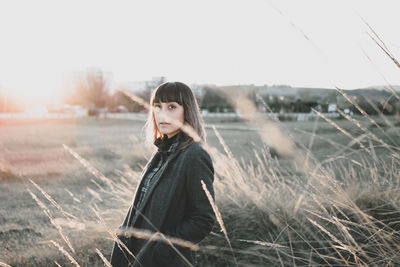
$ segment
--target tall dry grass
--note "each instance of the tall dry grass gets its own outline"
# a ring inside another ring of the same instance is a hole
[[[259,162],[259,167],[245,166],[246,179],[244,182],[238,172],[217,171],[216,194],[219,198],[217,202],[222,214],[233,247],[241,250],[237,256],[241,264],[294,266],[295,265],[400,265],[400,258],[398,254],[400,222],[399,181],[399,158],[395,159],[389,164],[382,160],[365,157],[365,150],[359,150],[365,160],[355,165],[349,157],[346,165],[341,160],[336,164],[322,165],[310,160],[314,168],[297,168],[298,172],[291,172],[281,167],[279,163],[270,158],[267,150],[258,157],[267,159]],[[220,260],[215,267],[230,259],[229,253],[220,253],[217,257],[202,255],[204,261],[213,262]],[[224,245],[222,237],[210,236],[206,243]]]

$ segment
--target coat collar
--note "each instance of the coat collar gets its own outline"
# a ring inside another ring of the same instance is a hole
[[[180,132],[176,134],[170,138],[166,135],[163,136],[163,138],[159,137],[155,140],[154,145],[158,147],[158,151],[157,152],[161,154],[163,157],[168,156],[177,150],[181,142],[182,142],[184,138],[184,134],[181,130]]]

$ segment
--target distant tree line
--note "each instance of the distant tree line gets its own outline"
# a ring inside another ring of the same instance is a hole
[[[202,100],[201,98],[198,102],[201,110],[207,110],[210,112],[232,112],[234,111],[234,107],[229,98],[220,91],[214,88],[205,86],[203,89],[204,90]]]
[[[300,113],[308,113],[312,111],[312,109],[316,109],[322,112],[328,112],[328,104],[337,104],[337,108],[342,109],[349,109],[355,114],[360,114],[360,112],[354,105],[343,98],[341,101],[337,101],[335,95],[329,94],[327,98],[317,99],[316,97],[304,96],[300,95],[298,99],[288,98],[281,99],[278,97],[263,96],[263,104],[259,101],[256,102],[259,107],[266,105],[268,109],[275,113],[285,113],[289,112]],[[381,113],[387,115],[392,115],[400,113],[400,99],[392,95],[385,98],[381,97],[371,98],[361,95],[351,96],[352,101],[368,114],[372,115],[376,115]]]
[[[381,98],[373,99],[360,95],[358,95],[353,101],[363,110],[370,115],[376,115],[381,113],[387,115],[391,115],[400,114],[400,100],[393,95],[386,98]],[[354,114],[361,114],[361,112],[352,104],[348,102],[343,102],[339,104],[339,108],[348,108],[354,112]]]
[[[328,104],[337,103],[338,108],[343,109],[347,108],[351,110],[356,114],[360,113],[356,107],[347,101],[343,101],[337,102],[338,93],[332,91],[322,98],[317,96],[306,90],[301,91],[297,97],[285,97],[262,95],[262,101],[258,98],[256,90],[250,90],[244,94],[240,94],[240,97],[247,97],[257,106],[260,111],[279,113],[285,113],[289,112],[300,113],[309,113],[313,109],[317,109],[323,112],[328,112]],[[79,79],[73,92],[66,103],[82,105],[86,107],[92,106],[101,107],[107,107],[111,110],[119,105],[123,105],[131,112],[141,112],[144,108],[120,91],[117,91],[112,94],[109,93],[110,86],[102,72],[85,72]],[[233,98],[238,94],[217,87],[203,86],[201,97],[196,96],[201,110],[212,112],[234,112],[235,110]],[[380,113],[392,115],[400,112],[400,100],[393,96],[386,98],[372,99],[359,95],[353,99],[365,112],[372,115]],[[149,103],[151,91],[155,88],[144,88],[144,90],[137,95]]]
[[[356,114],[360,113],[357,108],[342,97],[334,90],[326,92],[323,97],[308,90],[302,90],[295,96],[259,95],[256,89],[246,90],[242,92],[238,89],[232,90],[228,87],[222,87],[204,86],[200,95],[196,96],[200,109],[212,112],[235,112],[235,97],[245,97],[251,100],[258,108],[260,112],[289,113],[287,112],[302,113],[309,113],[313,109],[317,109],[323,112],[327,112],[328,104],[336,103],[338,108],[343,109],[347,108],[351,110]],[[85,72],[78,73],[74,76],[73,81],[69,87],[64,99],[66,104],[79,105],[88,108],[92,107],[99,108],[108,108],[108,110],[112,110],[119,106],[123,106],[130,112],[141,112],[145,108],[120,91],[111,92],[112,85],[110,81],[102,71],[97,69],[91,69]],[[372,115],[382,113],[387,115],[391,115],[400,113],[400,101],[397,95],[388,94],[378,97],[371,93],[363,95],[364,91],[360,91],[349,96],[360,107],[367,113]],[[4,94],[4,90],[0,90],[0,112],[23,112],[23,107],[19,105],[17,101],[9,98]],[[148,103],[150,99],[151,91],[159,84],[154,84],[150,87],[144,88],[142,92],[136,94]]]

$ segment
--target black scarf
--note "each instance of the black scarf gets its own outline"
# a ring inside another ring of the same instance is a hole
[[[168,136],[164,134],[162,139],[161,137],[157,138],[155,142],[154,143],[158,148],[158,152],[164,156],[168,156],[171,153],[176,150],[176,145],[174,145],[175,147],[173,148],[171,148],[171,146],[175,141],[179,143],[182,137],[183,133],[181,130],[180,132],[176,134],[170,138],[168,138]]]

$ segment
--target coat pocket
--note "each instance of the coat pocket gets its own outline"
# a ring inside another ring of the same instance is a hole
[[[153,248],[154,249],[153,253],[153,258],[157,266],[170,267],[177,267],[190,266],[190,264],[193,264],[192,260],[190,256],[190,252],[186,249],[184,249],[176,245],[175,244],[175,248],[180,252],[180,256],[177,251],[168,244],[163,242],[157,242]]]
[[[169,244],[162,242],[157,242],[154,247],[153,253],[155,262],[161,266],[180,266],[178,262],[180,261],[178,261],[180,257],[177,253]]]

